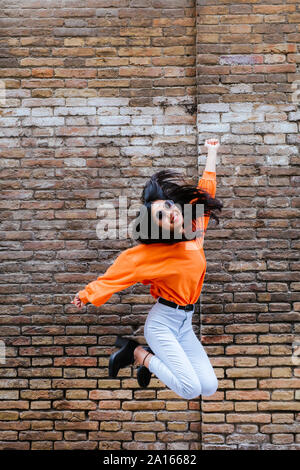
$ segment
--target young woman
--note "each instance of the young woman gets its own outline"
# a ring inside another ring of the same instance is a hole
[[[216,157],[220,142],[216,139],[209,139],[204,142],[208,152],[205,169],[197,187],[176,182],[178,174],[171,170],[163,170],[155,173],[145,185],[141,199],[143,203],[134,224],[136,246],[124,250],[107,270],[105,274],[87,285],[84,290],[79,291],[72,302],[79,308],[89,302],[97,306],[104,304],[113,294],[139,282],[145,285],[150,284],[150,292],[156,300],[147,317],[144,329],[144,335],[150,347],[144,347],[135,341],[118,336],[115,344],[120,349],[111,355],[109,363],[109,377],[116,377],[120,368],[133,364],[138,365],[137,378],[140,386],[145,387],[149,384],[152,373],[179,396],[189,400],[200,395],[209,396],[217,391],[218,381],[205,350],[193,331],[192,324],[195,303],[200,295],[206,270],[206,263],[203,247],[204,236],[210,218],[214,218],[219,223],[215,210],[222,210],[222,203],[215,198],[216,188]]]

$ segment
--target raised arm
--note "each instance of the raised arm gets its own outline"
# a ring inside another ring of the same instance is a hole
[[[205,171],[214,172],[216,172],[216,160],[217,152],[219,148],[220,145],[218,139],[207,139],[204,144],[208,151],[208,154],[206,162]]]
[[[216,164],[217,152],[220,145],[218,139],[207,139],[204,144],[208,151],[205,168],[203,174],[198,183],[198,188],[204,189],[206,191],[213,197],[215,197],[216,189]]]
[[[211,197],[215,198],[216,190],[216,164],[217,152],[220,145],[218,139],[209,139],[205,141],[205,146],[208,150],[205,168],[202,176],[199,180],[197,187],[202,189],[209,193]],[[200,228],[203,232],[203,236],[207,228],[210,216],[204,216],[197,219],[197,228]],[[198,244],[203,242],[203,238],[202,236],[202,240],[198,240]]]
[[[137,267],[134,259],[134,255],[130,248],[121,253],[103,275],[86,285],[85,289],[78,292],[78,297],[84,304],[89,302],[96,306],[99,306],[105,303],[113,294],[126,288],[142,280],[139,275]]]

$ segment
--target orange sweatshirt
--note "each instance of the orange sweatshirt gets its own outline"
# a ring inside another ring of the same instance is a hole
[[[200,295],[206,270],[206,261],[203,249],[204,233],[200,239],[174,243],[169,245],[164,243],[144,244],[138,244],[123,251],[103,275],[86,285],[84,290],[79,291],[79,297],[84,304],[89,302],[97,306],[104,304],[114,293],[121,291],[136,283],[150,284],[150,294],[156,299],[160,296],[181,305],[195,304]],[[215,198],[216,188],[216,172],[204,171],[203,175],[198,184],[198,188],[206,190],[211,196]],[[197,218],[197,225],[206,231],[209,220],[209,215]]]

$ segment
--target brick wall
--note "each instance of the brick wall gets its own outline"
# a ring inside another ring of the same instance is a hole
[[[1,0],[0,46],[1,81],[5,83],[6,101],[0,110],[1,136],[2,221],[0,315],[1,335],[6,347],[6,361],[0,365],[0,449],[246,449],[296,448],[299,372],[291,355],[299,325],[299,274],[297,216],[299,204],[298,105],[292,101],[292,83],[298,79],[299,6],[296,2],[282,3],[174,0],[146,0],[26,1]],[[219,377],[220,388],[213,398],[189,401],[180,399],[155,378],[147,390],[139,389],[133,368],[123,369],[117,380],[107,378],[107,366],[117,333],[136,336],[143,343],[143,325],[153,302],[148,286],[136,285],[114,296],[100,308],[89,305],[79,313],[70,303],[73,294],[106,270],[120,252],[133,244],[129,239],[101,240],[96,235],[99,202],[107,201],[118,209],[119,196],[126,196],[128,208],[138,202],[145,179],[161,168],[173,167],[182,171],[191,182],[196,182],[205,162],[203,147],[204,138],[219,135],[222,144],[218,168],[218,194],[225,204],[221,225],[208,231],[205,248],[208,264],[205,286],[194,319],[195,332],[200,334]]]
[[[299,371],[292,358],[292,347],[299,334],[299,270],[299,108],[292,99],[293,83],[299,79],[299,23],[300,17],[299,2],[200,0],[197,4],[197,28],[198,130],[201,144],[207,136],[220,133],[222,145],[218,170],[218,195],[224,203],[221,229],[211,230],[206,240],[208,270],[201,298],[202,305],[201,326],[202,339],[218,373],[220,384],[218,392],[202,401],[202,449],[295,449],[299,447]],[[199,148],[200,163],[205,162]]]
[[[113,351],[116,334],[134,335],[143,343],[143,325],[153,302],[148,286],[140,284],[115,295],[99,309],[90,304],[82,313],[69,303],[74,294],[105,271],[121,251],[132,244],[130,239],[99,240],[97,236],[97,206],[104,201],[117,205],[119,196],[126,196],[128,208],[138,202],[145,179],[160,169],[172,167],[182,170],[192,183],[197,181],[196,81],[195,56],[195,3],[190,0],[168,2],[115,0],[50,2],[22,2],[23,9],[15,2],[5,1],[1,24],[2,75],[7,91],[7,107],[3,109],[1,154],[3,168],[2,255],[1,326],[7,349],[7,360],[1,371],[0,447],[18,449],[192,449],[200,447],[199,429],[200,417],[199,400],[183,401],[155,378],[148,390],[140,390],[131,367],[122,370],[116,380],[108,379],[108,358]],[[195,315],[195,329],[199,329],[199,315]]]

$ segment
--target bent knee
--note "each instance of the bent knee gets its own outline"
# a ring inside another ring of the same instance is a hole
[[[182,398],[188,399],[192,399],[196,398],[200,396],[202,392],[202,388],[199,382],[195,382],[195,383],[190,384],[187,386],[182,386],[182,389],[180,394]]]
[[[198,398],[201,394],[201,390],[199,391],[194,391],[185,393],[182,397],[183,398],[190,400],[188,399],[194,399]]]
[[[202,395],[205,396],[210,396],[217,392],[218,386],[218,381],[216,377],[215,377],[207,381],[203,384],[202,385]]]

